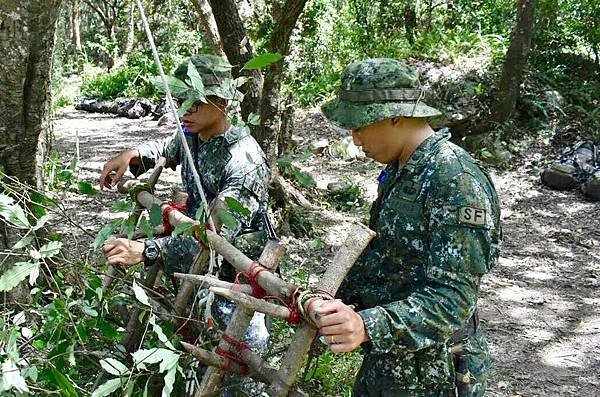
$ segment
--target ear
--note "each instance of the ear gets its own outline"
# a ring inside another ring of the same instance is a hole
[[[391,119],[391,122],[393,126],[399,126],[403,124],[404,120],[404,118],[402,117],[396,117]]]

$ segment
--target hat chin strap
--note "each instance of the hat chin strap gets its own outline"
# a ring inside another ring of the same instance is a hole
[[[414,113],[416,109],[417,106],[422,99],[424,95],[424,90],[422,89],[420,89],[420,93],[419,96],[416,101],[411,112],[410,118],[414,117]]]

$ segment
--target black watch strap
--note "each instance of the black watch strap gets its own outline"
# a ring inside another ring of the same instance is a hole
[[[143,243],[145,244],[144,255],[143,253],[145,267],[152,267],[158,258],[160,253],[160,248],[156,241],[152,240],[147,240]]]

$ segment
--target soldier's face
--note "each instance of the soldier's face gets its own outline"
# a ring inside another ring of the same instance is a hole
[[[384,120],[379,122],[353,130],[352,132],[354,144],[361,147],[366,156],[384,164],[388,164],[398,159],[402,150],[403,144],[397,129],[391,120]]]
[[[184,115],[182,119],[182,122],[190,132],[202,134],[202,133],[210,130],[225,116],[222,110],[217,103],[210,103],[206,104],[202,102],[191,107]]]

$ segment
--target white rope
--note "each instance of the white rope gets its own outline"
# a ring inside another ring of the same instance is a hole
[[[153,36],[146,18],[142,4],[140,0],[136,0],[138,8],[140,12],[143,25],[160,75],[163,82],[167,101],[173,116],[176,121],[178,136],[184,149],[185,155],[188,162],[191,166],[193,178],[205,209],[205,213],[211,230],[216,231],[214,224],[208,210],[208,205],[204,191],[197,171],[196,166],[180,123],[179,118],[164,71],[157,49],[154,42]],[[210,257],[209,273],[213,274],[215,260],[213,248],[209,245]]]

